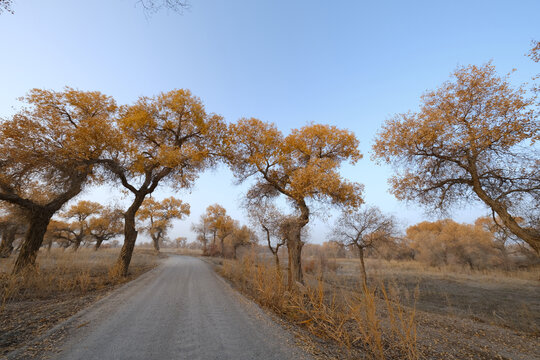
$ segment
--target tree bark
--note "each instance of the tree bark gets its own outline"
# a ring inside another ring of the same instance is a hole
[[[530,245],[539,256],[540,252],[540,234],[533,229],[529,229],[521,227],[516,220],[508,211],[508,207],[501,202],[492,198],[485,192],[479,179],[477,170],[475,164],[470,163],[469,172],[471,174],[473,190],[483,202],[491,208],[500,218],[505,226],[515,235]]]
[[[0,245],[0,258],[8,258],[11,254],[13,251],[13,243],[15,239],[16,232],[16,228],[13,226],[6,226],[6,227],[2,233],[2,237]]]
[[[159,241],[159,237],[153,236],[152,234],[151,238],[152,237],[154,249],[157,252],[161,251],[160,250]]]
[[[28,229],[18,257],[13,267],[12,274],[17,274],[27,267],[34,267],[38,251],[41,246],[49,223],[55,211],[50,211],[40,208],[33,210],[29,220],[29,227]]]
[[[288,240],[288,245],[287,243],[289,258],[289,280],[288,284],[290,289],[294,287],[296,282],[304,284],[303,274],[301,260],[301,254],[303,243],[301,240],[300,235],[301,228],[296,228],[293,232]]]
[[[73,252],[75,252],[79,249],[82,239],[80,239],[76,238],[73,244]]]
[[[278,252],[277,250],[274,254],[274,256],[276,271],[279,272],[280,270],[280,262]]]
[[[124,277],[128,275],[128,270],[138,233],[135,227],[135,216],[138,210],[144,201],[145,195],[141,194],[136,194],[134,201],[130,207],[126,212],[124,216],[124,233],[125,239],[119,256],[112,272],[115,275]]]
[[[225,257],[224,246],[224,238],[220,238],[220,247],[221,257]]]
[[[302,242],[301,235],[302,228],[308,224],[309,220],[309,210],[304,201],[302,200],[297,202],[297,205],[300,211],[300,215],[291,227],[288,238],[287,243],[289,258],[289,267],[288,271],[289,275],[288,284],[290,290],[294,287],[296,282],[304,284],[303,274],[301,260],[301,254],[304,243]]]
[[[362,285],[364,292],[367,288],[367,276],[364,259],[364,250],[362,246],[357,246],[360,262],[362,282]]]
[[[96,239],[96,242],[94,246],[94,251],[97,251],[100,247],[102,243],[105,240],[101,238],[97,238],[99,239]]]

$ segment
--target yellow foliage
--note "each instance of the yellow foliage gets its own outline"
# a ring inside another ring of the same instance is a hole
[[[362,157],[358,149],[358,140],[349,130],[342,130],[330,125],[312,124],[294,130],[286,137],[273,125],[253,118],[249,119],[241,119],[235,124],[230,124],[229,133],[227,159],[234,170],[236,176],[242,180],[255,173],[259,173],[259,184],[254,187],[258,191],[272,192],[264,184],[269,184],[272,189],[287,196],[297,203],[302,203],[309,199],[319,200],[328,200],[333,203],[340,203],[355,207],[361,203],[361,185],[347,181],[341,177],[338,171],[343,160],[354,163]]]

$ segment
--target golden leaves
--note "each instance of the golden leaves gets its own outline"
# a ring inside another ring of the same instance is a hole
[[[251,119],[241,119],[235,124],[229,125],[229,141],[227,145],[226,158],[237,176],[241,181],[254,174],[258,174],[259,180],[248,195],[252,197],[262,196],[271,197],[276,195],[275,191],[282,193],[297,203],[303,203],[306,199],[327,200],[333,203],[345,203],[356,207],[361,201],[361,185],[351,184],[341,178],[338,171],[342,161],[349,161],[354,163],[362,157],[358,149],[358,141],[352,132],[328,125],[316,124],[307,125],[299,129],[293,129],[286,138],[274,125],[251,117]]]

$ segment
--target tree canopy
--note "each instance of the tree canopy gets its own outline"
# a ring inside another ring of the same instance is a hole
[[[109,136],[112,132],[111,124],[117,110],[115,100],[101,93],[80,91],[68,87],[61,91],[33,89],[22,100],[28,105],[0,125],[0,199],[28,210],[29,229],[14,267],[14,272],[18,272],[29,265],[34,264],[37,251],[41,245],[48,224],[52,216],[67,202],[81,192],[88,180],[101,180],[96,167],[103,154],[115,141]]]
[[[447,82],[437,89],[423,94],[420,110],[397,115],[386,121],[373,146],[374,158],[395,166],[396,174],[390,179],[391,191],[399,200],[413,200],[430,207],[444,210],[461,201],[480,200],[495,212],[509,230],[532,246],[536,251],[540,251],[540,233],[534,228],[533,219],[537,218],[540,210],[540,154],[537,142],[540,138],[540,126],[534,98],[528,97],[524,87],[513,88],[506,77],[499,77],[491,63],[481,66],[467,66],[458,68]],[[515,220],[518,216],[529,221],[520,224]]]

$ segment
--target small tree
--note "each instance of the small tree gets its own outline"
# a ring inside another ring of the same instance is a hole
[[[186,248],[187,244],[187,238],[185,237],[177,237],[175,240],[176,249],[177,248]]]
[[[71,224],[63,221],[53,219],[50,221],[45,234],[44,239],[45,244],[47,244],[47,249],[49,252],[54,242],[57,242],[61,248],[66,249],[74,243],[74,235],[73,230]]]
[[[364,288],[367,288],[367,276],[364,259],[366,250],[370,248],[375,248],[381,243],[389,240],[394,236],[395,230],[395,221],[391,216],[385,215],[376,207],[370,206],[356,211],[344,210],[338,220],[333,232],[336,241],[346,246],[351,246],[357,249],[359,259],[360,259],[362,282]]]
[[[199,231],[206,230],[213,241],[210,247],[209,255],[213,256],[219,252],[224,257],[224,240],[233,232],[235,224],[233,219],[228,215],[225,208],[218,204],[214,204],[207,207],[205,214],[201,217],[201,221],[199,225]],[[217,240],[220,244],[218,251],[217,247]]]
[[[287,223],[287,219],[285,217],[271,201],[260,201],[251,202],[247,201],[244,205],[253,224],[260,227],[264,233],[268,247],[274,257],[276,271],[280,271],[279,249],[286,244],[287,239],[287,235],[286,231],[282,231],[284,226],[283,225]]]
[[[88,235],[95,241],[94,248],[95,252],[99,249],[103,242],[115,238],[123,233],[123,222],[122,222],[124,214],[121,210],[109,207],[104,207],[100,212],[98,216],[90,219],[88,223]]]
[[[413,200],[430,207],[443,210],[460,201],[480,200],[499,216],[501,221],[508,230],[526,242],[536,251],[540,252],[540,233],[533,223],[527,221],[521,224],[517,221],[519,213],[524,220],[530,213],[533,220],[540,211],[540,155],[535,142],[540,139],[540,128],[534,98],[527,98],[524,88],[513,89],[507,78],[500,78],[491,64],[481,66],[460,67],[454,73],[451,80],[443,84],[440,88],[423,95],[421,109],[417,112],[397,115],[386,122],[376,139],[373,156],[396,167],[396,174],[390,181],[393,194],[400,200]]]
[[[210,228],[210,222],[206,214],[202,214],[198,223],[193,223],[191,227],[192,231],[196,232],[197,238],[196,236],[197,241],[201,244],[203,253],[205,256],[209,255],[208,247],[208,243],[211,236],[212,232]]]
[[[95,202],[82,200],[72,206],[66,211],[60,215],[65,219],[72,219],[73,221],[70,225],[70,230],[73,235],[73,251],[77,251],[81,244],[89,235],[89,217],[98,214],[103,210],[103,206]]]
[[[231,246],[233,250],[233,258],[236,259],[237,257],[237,249],[243,246],[254,245],[258,243],[258,237],[252,229],[245,225],[240,226],[237,224],[235,224],[233,231],[230,236],[230,240]]]
[[[189,216],[190,212],[190,205],[184,203],[180,200],[173,197],[169,197],[160,202],[150,198],[145,199],[140,210],[139,209],[138,217],[140,221],[147,222],[147,225],[142,228],[151,236],[154,248],[157,253],[160,249],[160,243],[165,237],[172,224],[170,223],[175,219],[181,219],[185,216]]]

